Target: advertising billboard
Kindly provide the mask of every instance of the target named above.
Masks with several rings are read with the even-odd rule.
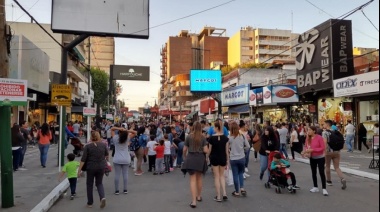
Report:
[[[272,103],[272,86],[267,86],[263,87],[263,104],[268,104]]]
[[[148,66],[138,66],[120,65],[111,65],[111,68],[113,72],[113,79],[118,80],[123,80],[142,81],[149,81],[150,79],[150,67]]]
[[[257,105],[262,105],[264,103],[263,98],[263,88],[259,88],[255,89],[256,91],[256,99]]]
[[[251,106],[255,106],[257,105],[256,90],[257,89],[252,89],[254,90],[250,90],[249,93],[249,105]]]
[[[26,106],[27,104],[27,84],[28,84],[26,80],[13,79],[5,78],[0,78],[0,106],[6,105],[19,106]]]
[[[193,92],[221,92],[222,90],[222,75],[221,70],[190,70],[190,91]]]
[[[296,48],[296,58],[297,80],[298,92],[301,94],[321,90],[331,89],[333,85],[333,80],[353,75],[354,73],[353,58],[352,33],[352,24],[350,20],[343,20],[331,19],[300,35],[298,39],[298,45]]]
[[[334,97],[342,97],[355,95],[375,92],[379,92],[379,71],[374,71],[376,72],[371,72],[352,76],[336,80],[334,80]]]
[[[288,103],[299,102],[299,97],[297,93],[297,86],[295,85],[274,85],[276,86],[272,86],[272,102],[275,103]]]
[[[246,84],[248,85],[244,85],[233,87],[229,89],[223,91],[221,97],[222,95],[222,106],[231,106],[236,105],[245,104],[249,103],[249,94],[250,84]]]

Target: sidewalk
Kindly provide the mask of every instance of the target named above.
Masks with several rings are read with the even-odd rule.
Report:
[[[26,167],[27,171],[21,171],[13,172],[14,194],[15,198],[14,199],[15,206],[11,208],[7,209],[1,208],[0,210],[3,212],[11,212],[30,211],[38,204],[54,189],[61,183],[58,180],[58,145],[51,145],[48,152],[48,156],[46,168],[42,168],[40,165],[40,153],[38,147],[32,148],[33,147],[28,147],[25,157],[24,163]],[[69,145],[66,151],[65,155],[72,151],[73,147]]]

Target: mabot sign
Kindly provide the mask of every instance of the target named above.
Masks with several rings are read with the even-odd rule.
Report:
[[[51,103],[60,106],[67,106],[71,107],[71,96],[72,90],[70,85],[60,84],[53,84],[52,87],[51,99]]]

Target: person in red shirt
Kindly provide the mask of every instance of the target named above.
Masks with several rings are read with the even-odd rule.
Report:
[[[162,175],[164,172],[164,165],[163,167],[164,159],[164,152],[165,148],[164,144],[164,140],[160,140],[158,144],[154,147],[154,151],[156,151],[156,158],[155,167],[155,171],[154,175],[158,175],[158,174]]]

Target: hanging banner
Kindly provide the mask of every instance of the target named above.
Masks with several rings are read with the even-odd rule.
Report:
[[[256,89],[252,89],[254,90],[250,90],[249,93],[249,105],[252,106],[256,106],[257,104]]]
[[[263,104],[268,104],[272,103],[272,86],[265,86],[267,87],[263,87]]]
[[[0,106],[6,105],[11,106],[26,106],[27,104],[27,80],[12,79],[6,78],[0,78]]]

